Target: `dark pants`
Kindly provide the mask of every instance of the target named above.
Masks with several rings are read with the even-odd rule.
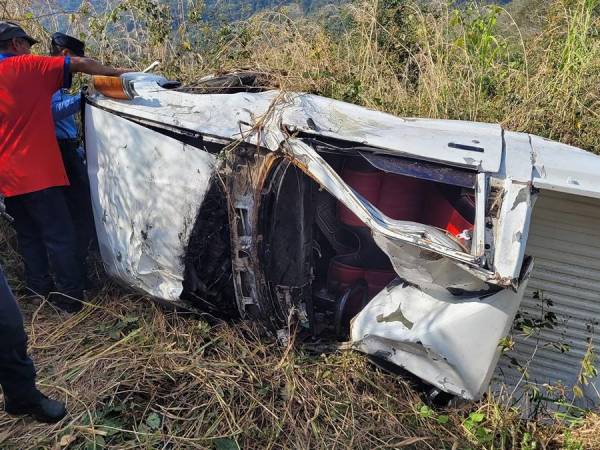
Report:
[[[29,288],[42,295],[47,295],[53,288],[53,284],[49,269],[49,260],[55,275],[55,286],[57,291],[80,300],[83,296],[84,280],[83,276],[85,268],[78,251],[75,231],[64,193],[64,187],[53,187],[35,192],[6,198],[5,202],[8,214],[13,217],[19,244],[19,250],[24,260],[26,280]]]
[[[0,381],[5,397],[21,400],[33,395],[37,392],[35,388],[35,371],[33,363],[27,355],[27,339],[20,310],[8,285],[1,267],[0,268]]]
[[[77,246],[80,259],[86,260],[91,243],[95,240],[96,235],[91,204],[89,181],[86,167],[81,157],[77,152],[79,145],[79,140],[58,140],[66,172],[69,179],[70,185],[64,189],[68,207],[75,227],[77,242]]]

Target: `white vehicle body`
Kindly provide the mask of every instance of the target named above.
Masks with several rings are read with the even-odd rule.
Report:
[[[233,284],[237,306],[242,316],[256,317],[278,328],[293,310],[300,323],[312,329],[317,321],[310,298],[320,276],[312,258],[312,228],[324,227],[311,203],[324,192],[340,214],[344,208],[360,221],[358,228],[347,227],[377,246],[397,278],[376,293],[353,318],[349,334],[355,348],[402,367],[445,392],[476,400],[487,390],[500,356],[499,342],[509,334],[519,307],[535,312],[536,292],[549,287],[562,314],[600,314],[600,226],[600,158],[584,151],[530,135],[505,131],[498,125],[444,120],[404,119],[315,95],[274,91],[221,94],[197,94],[162,88],[166,80],[153,75],[131,74],[123,81],[135,95],[131,100],[115,100],[96,93],[88,98],[85,115],[86,148],[95,220],[102,258],[110,275],[161,301],[183,304],[188,256],[195,227],[199,226],[212,184],[221,182],[227,198]],[[340,161],[369,166],[363,173],[417,178],[434,185],[470,191],[474,210],[468,243],[437,225],[390,217],[346,181],[340,169],[333,167]],[[576,355],[560,373],[562,383],[575,384],[586,341],[585,325],[581,324],[570,335]],[[557,381],[554,354],[548,354],[540,366],[530,363],[537,383]],[[300,235],[294,250],[277,261],[276,248]],[[521,379],[513,366],[504,360],[499,366],[515,384]],[[267,190],[272,193],[271,213],[263,213]],[[573,239],[573,245],[552,242],[555,252],[545,245],[548,240]],[[516,358],[526,359],[530,348],[524,338],[525,351]],[[303,181],[290,189],[288,176]],[[286,192],[293,192],[294,197],[284,209]],[[298,232],[278,234],[288,224]],[[556,337],[550,329],[543,331],[546,341]],[[290,266],[285,273],[275,269],[288,261]],[[564,218],[571,213],[578,218],[572,224]],[[536,199],[545,212],[537,214]]]

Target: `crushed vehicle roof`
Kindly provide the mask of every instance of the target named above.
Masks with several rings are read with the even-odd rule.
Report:
[[[119,100],[100,97],[94,98],[94,102],[103,107],[126,114],[134,112],[136,116],[174,127],[220,137],[257,143],[258,134],[251,132],[264,116],[275,106],[282,109],[282,125],[292,133],[296,131],[348,141],[400,155],[412,156],[494,174],[500,170],[504,151],[523,151],[505,147],[503,140],[505,132],[500,125],[466,121],[411,118],[402,118],[312,94],[283,92],[274,90],[256,93],[212,94],[193,94],[160,87],[167,82],[163,77],[145,74],[128,74],[136,94],[132,100]],[[600,160],[598,156],[577,148],[529,134],[534,170],[532,180],[535,187],[593,197],[600,197],[600,184],[594,180],[600,170]]]

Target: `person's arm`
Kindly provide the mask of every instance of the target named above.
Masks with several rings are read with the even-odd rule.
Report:
[[[54,120],[60,120],[66,118],[79,112],[81,105],[81,95],[70,96],[72,95],[61,95],[60,91],[53,96],[52,101],[52,112]]]
[[[133,71],[130,69],[119,69],[104,65],[93,59],[85,57],[71,57],[69,66],[71,73],[77,73],[79,72],[91,75],[118,76],[125,73]]]

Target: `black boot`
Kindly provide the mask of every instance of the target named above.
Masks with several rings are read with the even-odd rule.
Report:
[[[51,399],[37,391],[35,395],[30,396],[26,399],[18,398],[9,398],[5,396],[5,413],[12,415],[31,415],[38,421],[48,423],[55,423],[61,420],[66,414],[66,410],[64,404],[59,401]]]

